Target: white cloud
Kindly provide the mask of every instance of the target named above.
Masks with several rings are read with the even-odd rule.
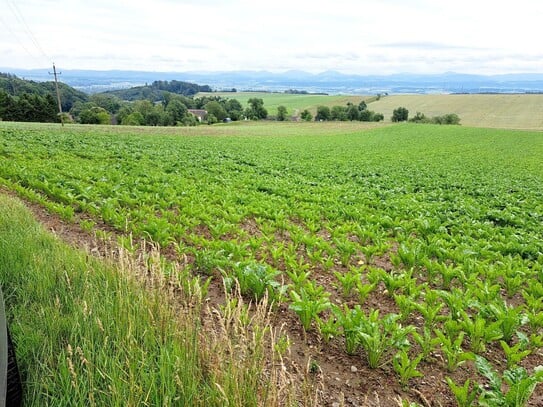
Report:
[[[0,28],[5,33],[0,39],[0,67],[46,67],[52,60],[65,68],[110,69],[145,69],[162,71],[263,69],[274,70],[301,69],[316,72],[332,69],[356,73],[437,72],[456,70],[473,73],[531,72],[542,71],[538,41],[542,34],[539,19],[543,12],[543,3],[533,0],[517,0],[514,5],[506,2],[461,0],[456,1],[402,0],[340,0],[332,2],[277,0],[272,2],[201,0],[182,0],[127,1],[95,0],[91,2],[80,0],[0,0]]]

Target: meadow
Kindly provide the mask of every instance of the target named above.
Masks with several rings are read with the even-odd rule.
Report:
[[[153,242],[171,256],[186,259],[186,270],[224,283],[228,290],[238,287],[247,300],[270,299],[290,325],[293,341],[317,343],[320,352],[312,354],[311,370],[321,371],[333,391],[357,397],[381,391],[381,401],[395,392],[410,400],[438,405],[506,405],[537,405],[543,396],[539,383],[543,377],[537,367],[543,364],[543,251],[541,225],[543,218],[543,137],[535,132],[408,124],[316,123],[261,124],[256,123],[164,129],[105,127],[24,125],[0,123],[0,184],[88,231],[105,224],[127,251],[134,249],[129,235]],[[335,381],[327,354],[343,360],[348,385]]]

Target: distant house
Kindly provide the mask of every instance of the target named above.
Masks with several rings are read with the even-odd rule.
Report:
[[[188,109],[188,112],[194,115],[198,120],[200,122],[204,121],[207,115],[207,111],[202,109]]]

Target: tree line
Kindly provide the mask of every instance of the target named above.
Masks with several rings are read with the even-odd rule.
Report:
[[[23,93],[19,96],[13,96],[9,94],[4,90],[0,90],[0,119],[8,121],[33,122],[59,122],[57,103],[52,95],[48,94],[44,96],[37,94]]]
[[[399,107],[393,110],[391,120],[393,122],[401,122],[406,121],[414,123],[436,124],[443,125],[460,125],[460,117],[454,113],[450,113],[440,116],[427,117],[424,113],[416,112],[415,116],[409,119],[409,111],[404,107]]]
[[[189,110],[205,110],[207,113],[204,119],[206,123],[213,124],[228,119],[234,121],[246,119],[251,120],[264,119],[268,117],[268,113],[264,106],[263,100],[259,98],[251,98],[248,102],[248,106],[244,108],[238,100],[224,98],[219,96],[189,97],[175,94],[168,92],[163,92],[161,101],[155,102],[145,99],[132,102],[121,101],[118,97],[105,93],[91,95],[88,102],[82,103],[76,103],[70,112],[75,121],[85,124],[109,124],[158,126],[195,125],[199,124],[198,119]]]

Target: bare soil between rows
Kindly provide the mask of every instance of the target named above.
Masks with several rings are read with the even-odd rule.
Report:
[[[409,389],[401,389],[391,363],[376,369],[369,368],[362,352],[352,356],[345,352],[342,340],[337,338],[326,344],[314,329],[305,333],[296,314],[289,310],[287,304],[282,304],[274,311],[274,324],[285,328],[290,340],[290,353],[285,357],[287,365],[294,368],[308,376],[320,393],[319,405],[336,407],[341,406],[401,406],[401,400],[408,400],[426,407],[449,407],[457,404],[446,382],[446,376],[450,376],[457,384],[463,384],[466,379],[480,380],[473,363],[469,362],[451,373],[446,371],[441,355],[435,353],[432,362],[421,362],[419,369],[424,373],[424,377],[411,380]],[[49,212],[42,206],[25,200],[6,188],[0,187],[0,192],[15,197],[24,202],[44,228],[75,248],[82,249],[93,255],[99,256],[107,250],[111,250],[111,243],[97,238],[95,232],[100,230],[114,237],[120,233],[98,219],[92,218],[95,225],[93,232],[83,230],[77,222],[68,222]],[[398,311],[394,301],[384,293],[382,286],[368,298],[367,305],[380,309],[381,315]],[[208,299],[211,306],[217,306],[225,300],[224,288],[221,277],[216,275],[209,286]],[[543,385],[537,387],[530,400],[529,406],[543,406]],[[325,286],[329,286],[332,278],[329,274],[317,272],[311,276]],[[489,346],[487,354],[496,356],[492,362],[500,364],[499,346]],[[181,261],[175,250],[164,250],[163,255],[174,261]],[[541,363],[541,355],[526,362],[529,368]],[[413,318],[407,322],[420,327],[424,321]],[[380,267],[385,269],[390,266],[381,259]],[[77,214],[79,220],[86,219],[85,214]],[[185,258],[182,261],[193,261]]]

